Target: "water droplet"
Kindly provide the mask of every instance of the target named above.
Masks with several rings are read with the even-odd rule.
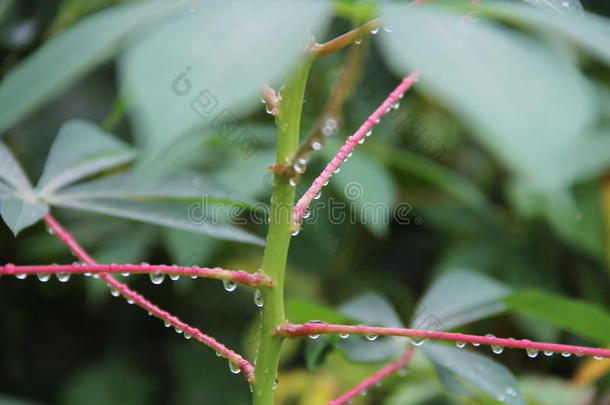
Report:
[[[361,138],[358,142],[358,144],[363,144],[365,142],[366,138],[365,137]]]
[[[254,302],[257,307],[262,308],[264,305],[264,301],[262,293],[259,289],[256,289],[254,293]]]
[[[528,357],[533,358],[537,357],[539,352],[539,350],[535,349],[529,348],[525,350]]]
[[[178,328],[179,327],[174,327],[175,331],[177,334],[181,334],[183,332],[182,329]]]
[[[310,217],[311,216],[311,212],[310,210],[306,210],[306,212],[305,210],[302,216],[303,219],[306,219]]]
[[[237,287],[237,283],[232,280],[223,280],[223,286],[225,290],[230,292],[235,291]]]
[[[290,186],[295,187],[297,186],[297,182],[295,178],[290,178],[289,183]]]
[[[321,191],[318,191],[313,197],[314,200],[318,200],[321,196],[322,192],[321,194]]]
[[[27,274],[23,273],[19,273],[15,274],[15,277],[20,280],[23,280],[27,278]]]
[[[562,351],[561,356],[562,356],[566,358],[567,358],[571,357],[571,353],[563,352]]]
[[[354,41],[356,45],[357,45],[361,44],[362,40],[363,39],[358,38],[360,39],[357,39]]]
[[[554,352],[549,350],[545,350],[544,349],[543,354],[548,357],[553,356]]]
[[[339,335],[341,339],[345,339],[349,338],[350,334],[349,336],[349,333],[343,333],[339,334]]]
[[[130,298],[127,298],[126,300],[128,304],[132,305],[134,304],[134,300]]]
[[[507,387],[505,391],[507,395],[512,397],[516,397],[517,395],[518,394],[516,389],[512,387]]]
[[[401,102],[397,101],[393,104],[392,104],[391,108],[395,110],[396,110],[400,107],[400,103]]]
[[[293,236],[297,236],[298,235],[300,231],[299,230],[296,230],[292,231],[291,235]]]
[[[601,360],[604,358],[601,356],[594,356],[593,358],[596,360]]]
[[[339,173],[341,169],[340,167],[337,167],[334,171],[335,174]]]
[[[323,186],[327,186],[329,183],[329,179],[327,179],[323,184]]]
[[[479,347],[480,345],[480,343],[475,343],[477,342],[471,344],[473,345],[471,346],[475,347]]]
[[[171,324],[169,321],[165,320],[164,321],[164,325],[167,329],[168,328],[172,325]]]
[[[320,335],[321,334],[309,334],[308,337],[313,340],[317,339]]]
[[[419,346],[423,345],[424,341],[424,339],[420,337],[410,337],[409,339],[413,345],[418,346]]]
[[[501,354],[503,352],[504,348],[503,346],[497,345],[491,345],[491,350],[492,348],[493,353],[497,354]],[[491,334],[486,334],[485,337],[495,338],[495,335]]]
[[[121,296],[119,290],[114,287],[115,286],[109,285],[109,288],[112,296],[117,297]]]
[[[165,278],[165,274],[158,272],[154,272],[149,274],[150,279],[153,284],[157,285],[161,284],[164,280]]]
[[[174,281],[178,281],[180,279],[180,275],[178,274],[169,274],[169,276],[170,280]]]
[[[322,145],[321,142],[317,141],[312,141],[311,144],[311,148],[316,151],[321,149]]]
[[[374,334],[366,334],[365,337],[367,340],[372,341],[376,340],[378,337],[378,335]]]
[[[305,165],[304,165],[299,162],[298,162],[293,165],[293,169],[294,169],[296,173],[301,174],[303,174],[305,171]]]
[[[238,365],[234,363],[230,360],[229,361],[229,368],[231,372],[231,373],[235,374],[239,374],[241,370],[240,369]]]
[[[223,355],[219,352],[215,352],[215,353],[217,357],[221,357]]]
[[[367,390],[364,390],[360,392],[361,397],[362,396],[366,396],[368,392]]]
[[[130,273],[122,273],[120,274],[124,277],[129,277]]]
[[[466,343],[461,341],[456,341],[455,343],[458,348],[464,348],[466,345]]]
[[[380,30],[380,28],[378,27],[376,28],[375,28],[370,31],[372,35],[376,35]]]
[[[189,333],[185,332],[184,331],[183,337],[184,335],[184,338],[188,340],[191,339],[191,335]]]
[[[366,132],[365,136],[368,137],[372,135],[372,130],[370,130]]]
[[[393,31],[390,27],[387,26],[383,28],[385,32],[389,33]]]
[[[68,282],[70,278],[70,274],[68,273],[57,273],[56,276],[58,280],[59,281],[63,283]]]
[[[401,377],[406,377],[408,374],[408,369],[405,367],[401,367],[397,372],[398,376]]]
[[[43,282],[47,282],[50,278],[50,274],[48,273],[38,273],[37,276],[39,280],[39,281]]]
[[[47,226],[46,229],[48,234],[53,235],[55,234],[55,232],[52,227]]]

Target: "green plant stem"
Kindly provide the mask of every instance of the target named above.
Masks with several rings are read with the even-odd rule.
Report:
[[[278,368],[280,351],[284,337],[273,335],[275,328],[285,323],[284,302],[284,276],[292,229],[292,209],[295,197],[295,187],[291,186],[288,180],[280,174],[275,173],[271,201],[271,214],[266,246],[261,269],[276,282],[275,287],[262,289],[264,303],[261,319],[260,339],[255,366],[255,382],[253,388],[253,405],[274,405],[274,386]],[[312,60],[305,60],[285,86],[279,108],[279,115],[277,119],[278,134],[277,145],[276,164],[282,164],[295,153],[299,144],[300,123],[305,87]]]

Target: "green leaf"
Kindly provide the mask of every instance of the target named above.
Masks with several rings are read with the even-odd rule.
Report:
[[[386,20],[394,34],[383,37],[383,49],[393,69],[402,76],[416,68],[421,70],[421,79],[416,87],[442,100],[461,117],[483,144],[507,167],[519,177],[541,189],[554,189],[565,187],[570,181],[556,168],[564,165],[566,155],[596,116],[591,87],[575,66],[542,43],[519,33],[482,20],[473,23],[463,18],[461,14],[451,14],[438,7],[428,6],[412,8],[389,4],[383,9]]]
[[[166,175],[151,175],[137,172],[104,177],[67,188],[49,198],[49,202],[54,202],[100,198],[124,199],[129,200],[171,200],[210,203],[217,203],[239,207],[249,207],[253,204],[252,200],[228,191],[207,177],[193,172],[185,172]]]
[[[404,326],[402,322],[394,310],[391,304],[383,297],[374,293],[366,293],[343,304],[339,307],[339,311],[346,316],[360,323],[375,326],[400,327]],[[358,362],[371,362],[385,360],[390,358],[400,353],[404,350],[406,339],[401,337],[383,336],[371,342],[363,336],[350,336],[348,339],[339,341],[338,344],[350,360]]]
[[[32,197],[32,187],[26,175],[20,165],[11,152],[1,141],[0,143],[0,195],[6,196],[10,194],[22,194],[26,197]]]
[[[45,203],[23,201],[19,199],[12,198],[0,201],[0,213],[4,221],[11,230],[14,235],[17,236],[19,232],[25,228],[30,226],[39,221],[44,215],[48,213],[49,207]]]
[[[135,152],[124,143],[104,132],[97,125],[81,120],[70,120],[61,127],[59,133],[52,146],[41,177],[37,186],[37,192],[44,196],[52,193],[62,187],[103,170],[128,162],[135,156]]]
[[[483,2],[477,6],[477,11],[484,15],[510,21],[511,23],[539,30],[544,29],[550,32],[552,36],[561,37],[581,47],[586,51],[610,65],[610,48],[606,45],[610,39],[610,19],[598,15],[587,13],[581,16],[563,15],[556,13],[550,13],[529,7],[507,2]]]
[[[350,210],[355,208],[358,220],[375,235],[379,237],[384,236],[387,232],[389,224],[392,220],[396,198],[394,181],[385,167],[378,161],[369,157],[360,151],[356,151],[355,156],[342,166],[341,173],[333,177],[330,183],[344,198],[348,205]],[[331,142],[323,151],[328,161],[333,157],[340,146],[338,142]]]
[[[84,19],[73,27],[51,39],[4,77],[0,86],[0,134],[24,116],[56,95],[96,66],[112,57],[123,42],[134,29],[152,23],[169,14],[186,2],[151,1],[133,5],[121,5],[102,11]]]
[[[549,8],[556,11],[563,13],[576,13],[583,14],[583,8],[580,0],[523,0],[528,3],[537,7],[545,8]]]
[[[420,302],[417,313],[411,323],[411,327],[426,329],[448,330],[491,315],[500,312],[505,309],[502,299],[510,293],[510,289],[504,285],[486,276],[474,272],[459,270],[449,270],[438,278],[429,289]]]
[[[169,252],[172,262],[180,265],[184,265],[188,266],[197,264],[204,265],[209,262],[210,257],[217,246],[216,240],[206,235],[199,234],[173,229],[167,229],[164,233],[164,239],[165,245]]]
[[[240,0],[228,2],[208,2],[201,8],[175,18],[130,48],[121,63],[121,73],[127,96],[131,101],[139,141],[148,150],[143,156],[150,166],[163,157],[163,151],[169,148],[183,136],[196,129],[205,127],[233,142],[247,135],[238,120],[239,116],[260,107],[260,84],[266,82],[273,83],[284,77],[302,55],[304,48],[311,39],[311,31],[325,23],[328,6],[323,2],[298,0],[288,1],[253,2]]]
[[[132,220],[150,223],[172,228],[207,234],[216,238],[252,244],[263,245],[263,239],[239,228],[232,223],[237,220],[235,210],[222,204],[193,203],[174,201],[149,201],[127,200],[107,198],[89,198],[91,199],[55,200],[51,204],[61,207],[104,214]]]
[[[270,192],[270,188],[271,182],[266,180],[272,178],[272,173],[267,169],[275,162],[275,150],[262,150],[255,154],[245,161],[241,162],[236,162],[215,172],[213,176],[220,184],[224,184],[228,187],[252,198],[263,195]]]
[[[540,291],[533,290],[531,291],[519,291],[507,297],[503,300],[507,308],[511,311],[536,317],[548,321],[561,328],[594,341],[598,344],[610,344],[610,314],[603,309],[593,304],[584,301],[563,297]]]
[[[490,396],[504,404],[513,405],[525,405],[525,402],[520,392],[518,384],[515,378],[509,370],[502,365],[487,357],[464,349],[460,349],[442,344],[435,343],[422,346],[422,349],[429,358],[439,367],[461,378]]]

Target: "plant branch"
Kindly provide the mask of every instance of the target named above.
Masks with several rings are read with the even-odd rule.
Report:
[[[397,360],[385,366],[370,376],[336,399],[329,402],[328,405],[342,405],[350,402],[354,398],[390,374],[405,366],[410,360],[413,354],[413,348],[409,347],[405,353]]]
[[[262,290],[263,304],[260,326],[260,338],[255,371],[256,379],[253,392],[253,405],[272,405],[274,401],[274,392],[281,348],[284,338],[273,333],[276,328],[285,322],[284,299],[284,279],[292,226],[292,207],[295,197],[295,188],[280,173],[275,173],[271,198],[271,208],[268,233],[261,269],[275,281],[276,288]],[[312,60],[306,58],[285,85],[277,119],[277,143],[276,164],[284,163],[297,149],[299,140],[300,122],[305,88]]]
[[[298,150],[288,160],[286,164],[281,171],[285,177],[290,178],[297,176],[299,174],[294,166],[302,159],[307,160],[307,156],[313,151],[321,148],[324,142],[324,129],[329,120],[334,120],[334,126],[340,126],[342,119],[342,112],[344,103],[353,90],[355,84],[359,78],[361,69],[365,54],[366,46],[362,46],[354,47],[350,49],[343,67],[336,82],[333,85],[328,99],[312,129],[299,146]]]
[[[293,212],[293,230],[299,230],[301,221],[305,212],[310,204],[340,165],[351,153],[359,143],[363,142],[366,136],[370,135],[370,132],[375,124],[379,122],[380,118],[392,109],[392,108],[417,79],[419,74],[416,70],[408,76],[404,78],[401,82],[369,117],[361,127],[351,136],[346,141],[337,154],[326,167],[300,199],[295,206]]]
[[[211,278],[214,279],[232,281],[242,284],[254,287],[263,286],[273,286],[274,284],[272,280],[261,272],[252,273],[242,270],[228,270],[220,268],[210,268],[195,266],[188,267],[173,265],[155,265],[144,263],[138,265],[134,264],[83,264],[77,263],[69,265],[16,265],[8,264],[4,266],[0,266],[0,275],[33,274],[55,274],[59,273],[80,274],[89,273],[93,274],[104,273],[154,274]]]
[[[366,23],[359,27],[345,33],[333,39],[321,44],[316,43],[311,46],[308,53],[315,58],[320,58],[337,51],[353,43],[357,40],[368,34],[371,31],[380,27],[382,20],[381,18],[377,18]]]
[[[475,344],[476,345],[482,344],[491,346],[527,349],[538,351],[543,351],[574,354],[580,356],[585,355],[610,358],[610,350],[606,349],[560,344],[537,342],[526,339],[500,338],[489,336],[482,336],[448,332],[402,328],[378,327],[362,325],[343,325],[319,323],[306,323],[304,324],[286,324],[276,329],[276,334],[288,337],[295,337],[319,334],[360,334],[378,336],[398,336],[421,339],[441,340]]]
[[[117,280],[109,273],[102,272],[98,274],[108,285],[126,298],[129,302],[133,302],[153,315],[163,320],[167,325],[171,325],[178,331],[182,331],[186,336],[190,336],[213,349],[223,357],[227,359],[241,370],[248,381],[254,381],[254,368],[251,363],[235,352],[225,346],[213,338],[205,334],[198,329],[187,324],[168,312],[161,309],[143,296]],[[61,226],[57,220],[50,214],[46,214],[44,220],[53,233],[62,240],[67,247],[81,260],[89,265],[95,265],[97,264],[89,254],[82,248],[71,234]]]

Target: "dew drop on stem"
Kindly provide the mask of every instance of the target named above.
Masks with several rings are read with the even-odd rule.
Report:
[[[553,356],[554,352],[549,350],[544,350],[543,353],[545,356],[549,357]]]
[[[161,284],[164,280],[166,275],[160,272],[154,272],[149,274],[150,279],[153,284],[157,285]]]
[[[37,276],[39,280],[39,281],[43,282],[47,282],[50,278],[50,274],[48,273],[38,273]]]
[[[372,334],[365,334],[365,338],[370,341],[373,341],[377,339],[378,337],[378,335],[374,334],[370,333]]]
[[[68,273],[57,273],[56,276],[58,280],[59,281],[63,283],[68,282],[70,278],[70,274]]]
[[[424,342],[424,339],[420,337],[410,337],[409,339],[413,345],[417,346],[421,346]]]
[[[230,360],[229,359],[228,365],[229,363],[229,368],[231,372],[231,373],[235,374],[239,374],[241,370],[240,370],[239,366]]]
[[[255,305],[260,308],[262,308],[264,305],[264,301],[262,293],[259,289],[256,289],[254,293],[254,297],[253,297]]]
[[[528,357],[533,358],[537,357],[539,352],[539,350],[535,349],[529,348],[525,350]]]
[[[465,342],[460,341],[456,341],[455,343],[458,348],[464,348],[466,344]]]
[[[120,294],[119,290],[114,287],[115,286],[110,285],[109,287],[111,295],[114,297],[119,297],[120,295]]]
[[[237,283],[232,280],[223,280],[223,286],[226,291],[230,292],[235,291],[237,287]]]
[[[174,281],[178,281],[180,279],[180,275],[178,274],[169,274],[169,276],[170,280]]]
[[[23,273],[19,273],[15,274],[15,277],[20,280],[23,280],[27,278],[27,274]]]

